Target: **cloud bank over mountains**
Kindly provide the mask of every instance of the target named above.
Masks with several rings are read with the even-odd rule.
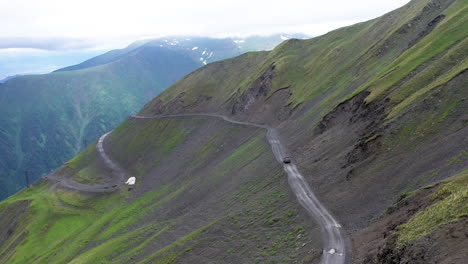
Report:
[[[204,0],[197,1],[181,0],[166,1],[128,0],[92,0],[70,1],[48,0],[17,0],[0,2],[1,17],[0,24],[9,26],[0,27],[0,49],[25,48],[52,50],[95,49],[109,49],[121,47],[138,39],[168,35],[192,35],[218,37],[255,35],[256,34],[265,35],[282,32],[292,33],[298,32],[316,36],[336,28],[373,18],[405,4],[409,0],[357,0],[353,1],[341,0],[327,1],[291,0],[286,2],[274,0],[267,1],[233,0],[224,1]]]

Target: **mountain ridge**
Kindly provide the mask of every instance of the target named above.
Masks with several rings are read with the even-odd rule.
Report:
[[[263,37],[259,36],[253,36],[245,38],[239,38],[242,40],[236,40],[236,38],[216,38],[189,36],[171,36],[155,39],[149,39],[135,42],[131,44],[126,48],[110,51],[95,57],[76,65],[70,66],[56,70],[56,71],[65,71],[81,69],[100,65],[110,63],[129,53],[141,48],[150,47],[164,47],[172,50],[188,52],[200,49],[207,49],[214,48],[214,50],[209,50],[207,54],[211,53],[216,54],[213,59],[209,60],[212,56],[203,60],[204,64],[215,61],[220,60],[238,55],[248,51],[267,50],[271,49],[284,40],[289,38],[284,37],[283,35],[305,38],[305,35],[299,34],[278,34]],[[223,49],[227,50],[228,54],[223,54]],[[195,61],[199,61],[197,56],[193,56]],[[248,45],[247,49],[240,45]],[[220,51],[223,55],[217,55]]]

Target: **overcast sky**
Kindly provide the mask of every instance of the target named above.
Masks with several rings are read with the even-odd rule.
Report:
[[[217,37],[230,36],[242,36],[254,34],[267,34],[283,32],[287,33],[300,32],[316,36],[342,26],[348,25],[374,18],[405,4],[409,0],[278,0],[197,0],[166,0],[162,1],[154,0],[0,0],[0,53],[0,57],[2,51],[29,51],[26,49],[59,50],[84,49],[105,49],[122,47],[137,39],[166,35],[201,35]]]

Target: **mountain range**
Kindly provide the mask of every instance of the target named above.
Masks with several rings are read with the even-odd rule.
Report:
[[[72,159],[28,188],[0,202],[0,263],[353,263],[466,263],[468,211],[468,92],[466,88],[468,59],[467,2],[463,0],[445,1],[413,0],[404,6],[375,19],[335,30],[308,40],[289,39],[270,51],[249,52],[234,58],[210,63],[184,76],[109,133],[105,134]],[[135,177],[137,185],[126,185],[125,180]]]

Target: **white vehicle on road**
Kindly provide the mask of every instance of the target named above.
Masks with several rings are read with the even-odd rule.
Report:
[[[125,183],[127,185],[131,185],[129,186],[135,185],[136,181],[136,177],[133,177],[133,176],[129,178],[128,179]]]

